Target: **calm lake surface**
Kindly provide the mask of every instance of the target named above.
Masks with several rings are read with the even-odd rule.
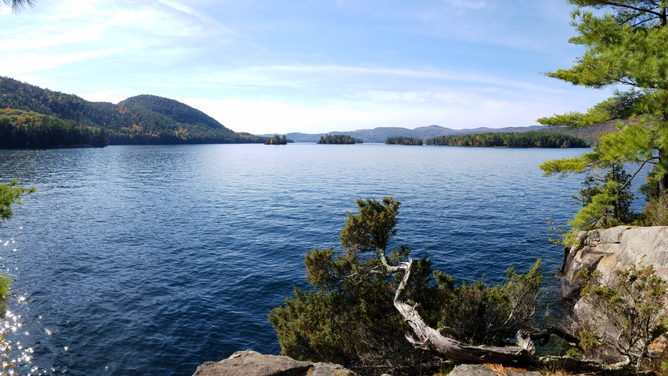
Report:
[[[401,201],[398,234],[390,246],[408,245],[416,258],[431,253],[435,268],[467,280],[484,276],[491,282],[499,281],[510,264],[524,272],[539,257],[543,258],[547,285],[555,285],[554,275],[563,255],[561,247],[549,244],[547,219],[563,224],[578,210],[571,196],[580,191],[579,179],[543,178],[538,166],[542,161],[579,155],[588,149],[502,149],[383,145],[379,144],[347,145],[292,144],[285,146],[243,145],[151,146],[115,146],[102,149],[0,150],[0,182],[13,178],[40,190],[15,209],[14,218],[0,226],[0,267],[14,278],[14,292],[6,325],[20,374],[117,375],[191,375],[203,361],[218,361],[238,350],[251,349],[268,354],[281,351],[266,314],[292,293],[292,286],[307,287],[302,260],[307,248],[336,246],[347,211],[356,211],[355,198],[393,196]]]

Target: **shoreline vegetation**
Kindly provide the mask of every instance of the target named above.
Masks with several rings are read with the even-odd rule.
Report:
[[[426,145],[447,146],[476,147],[495,147],[518,148],[585,148],[591,146],[585,141],[576,137],[564,134],[529,131],[530,132],[512,133],[486,133],[435,137],[426,141]]]
[[[272,138],[268,138],[264,143],[266,145],[287,145],[287,143],[292,141],[286,138],[286,135],[280,136],[275,134]]]
[[[418,138],[408,137],[389,137],[385,140],[385,144],[392,145],[416,145],[420,146],[423,145],[423,140]]]
[[[348,135],[341,135],[337,134],[333,135],[327,134],[321,137],[317,144],[360,144],[364,142],[359,139],[355,139]]]
[[[8,109],[0,109],[0,148],[22,149],[27,148],[66,148],[89,147],[103,147],[108,145],[108,138],[105,130],[100,127],[91,127],[80,125],[71,120],[63,120],[56,117],[37,113],[30,111]]]
[[[125,99],[117,104],[102,102],[90,102],[78,96],[45,89],[6,77],[0,77],[0,109],[3,109],[5,132],[2,137],[5,143],[13,145],[0,147],[43,148],[61,145],[92,144],[97,146],[142,144],[146,145],[171,144],[264,143],[268,137],[260,137],[241,132],[234,132],[203,112],[172,99],[151,95],[141,95]],[[89,133],[99,137],[96,142],[78,142],[77,138],[90,138]],[[14,128],[11,132],[7,131],[10,122]],[[106,143],[102,141],[106,137]]]

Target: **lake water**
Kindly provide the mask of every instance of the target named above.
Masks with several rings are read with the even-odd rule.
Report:
[[[499,281],[508,265],[524,270],[542,256],[547,276],[553,275],[562,258],[562,248],[547,242],[548,219],[564,224],[578,210],[571,196],[579,192],[579,180],[544,178],[537,166],[545,160],[576,156],[587,149],[493,149],[442,147],[414,147],[374,144],[352,145],[291,144],[286,146],[242,145],[151,146],[115,146],[102,149],[0,150],[0,181],[15,178],[40,190],[15,209],[14,218],[0,226],[0,267],[14,278],[14,292],[6,325],[20,374],[119,375],[190,375],[203,361],[219,361],[237,350],[250,349],[270,354],[281,351],[266,314],[292,292],[292,285],[307,288],[302,260],[307,248],[338,246],[338,235],[349,211],[355,211],[354,198],[393,196],[402,202],[394,245],[410,246],[416,258],[431,253],[436,269],[467,279],[485,277],[492,282]],[[557,280],[547,277],[546,284],[554,286]]]

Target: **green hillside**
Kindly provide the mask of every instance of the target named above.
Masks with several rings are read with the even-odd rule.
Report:
[[[0,148],[38,148],[61,147],[102,147],[107,145],[108,141],[105,130],[100,127],[91,127],[77,124],[74,120],[63,120],[53,116],[28,111],[9,109],[0,109]]]
[[[71,120],[83,126],[104,128],[110,145],[129,144],[182,144],[205,143],[263,143],[266,138],[232,131],[204,113],[177,101],[152,95],[142,95],[129,98],[117,104],[102,102],[91,102],[75,95],[60,93],[4,77],[0,77],[0,108],[27,111],[52,116],[64,120]]]

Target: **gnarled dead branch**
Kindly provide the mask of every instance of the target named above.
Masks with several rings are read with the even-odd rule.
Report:
[[[406,332],[406,338],[415,348],[431,352],[441,357],[457,362],[482,363],[499,363],[517,360],[532,361],[535,350],[534,345],[528,333],[524,331],[518,331],[515,340],[516,345],[503,347],[487,346],[470,346],[442,335],[435,329],[426,324],[417,311],[415,306],[411,306],[403,301],[407,285],[411,275],[412,259],[397,266],[387,265],[387,261],[381,251],[381,260],[389,272],[403,272],[404,276],[395,293],[394,305],[411,329],[412,333]]]

